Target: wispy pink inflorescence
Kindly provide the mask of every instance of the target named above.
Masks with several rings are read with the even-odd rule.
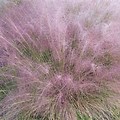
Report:
[[[120,83],[120,40],[119,34],[120,30],[118,26],[120,26],[119,22],[120,20],[118,16],[119,10],[118,2],[99,0],[95,1],[91,0],[72,1],[72,0],[65,1],[45,0],[47,1],[37,0],[21,0],[21,2],[16,3],[9,3],[1,15],[0,22],[0,77],[10,78],[15,80],[15,86],[17,87],[10,91],[2,101],[0,101],[1,105],[0,115],[2,119],[9,120],[15,120],[22,116],[26,120],[34,118],[40,118],[44,120],[77,120],[77,113],[88,116],[92,120],[97,119],[108,119],[112,120],[114,116],[112,109],[113,106],[117,106],[119,110]],[[112,102],[114,98],[114,104]],[[111,106],[110,110],[108,106]],[[102,118],[98,117],[102,115]]]

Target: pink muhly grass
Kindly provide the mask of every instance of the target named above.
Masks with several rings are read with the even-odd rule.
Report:
[[[0,103],[2,104],[0,112],[1,118],[7,120],[13,120],[18,119],[18,117],[22,115],[24,120],[28,120],[32,118],[40,118],[44,120],[77,120],[77,114],[78,112],[83,115],[89,116],[91,120],[98,119],[113,119],[114,115],[113,108],[117,106],[119,110],[120,82],[120,48],[119,33],[120,29],[118,28],[119,24],[119,19],[117,15],[118,8],[114,9],[118,5],[111,1],[97,1],[89,0],[72,2],[71,0],[67,2],[46,0],[47,1],[37,0],[34,1],[30,0],[22,0],[19,4],[9,3],[1,15],[0,22],[0,68],[1,66],[0,76],[13,79],[16,81],[16,88],[10,91]]]

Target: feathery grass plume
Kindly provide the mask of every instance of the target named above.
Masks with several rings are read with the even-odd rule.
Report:
[[[47,0],[44,1],[40,0],[22,0],[18,3],[9,3],[1,15],[0,22],[0,78],[0,85],[4,84],[8,81],[12,82],[15,86],[10,89],[7,92],[0,102],[0,118],[7,120],[87,120],[118,120],[120,117],[120,65],[120,54],[119,19],[118,12],[119,14],[119,7],[118,2],[114,2],[111,0],[78,0],[74,1],[70,0],[63,1]]]

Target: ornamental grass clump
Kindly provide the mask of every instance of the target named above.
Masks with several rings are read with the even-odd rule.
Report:
[[[120,38],[119,31],[120,33],[119,12],[119,6],[117,1],[101,0],[94,1],[90,0],[70,1],[72,0],[60,1],[48,0],[44,1],[40,0],[22,0],[18,2],[11,2],[7,4],[1,14],[0,23],[0,88],[1,88],[0,92],[5,93],[0,102],[0,117],[4,120],[119,120],[120,116],[120,44]],[[10,89],[6,91],[5,85],[10,86]],[[10,84],[7,84],[9,80]]]

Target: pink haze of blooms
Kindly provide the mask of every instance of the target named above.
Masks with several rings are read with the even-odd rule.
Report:
[[[5,67],[7,70],[1,73],[0,76],[13,79],[16,81],[16,88],[8,93],[6,97],[1,101],[0,116],[6,120],[16,120],[20,114],[25,114],[25,120],[29,120],[29,117],[42,117],[43,120],[77,120],[76,113],[79,112],[88,116],[92,119],[96,118],[102,120],[107,119],[112,113],[107,106],[115,106],[120,107],[120,56],[120,25],[119,6],[118,2],[114,2],[111,0],[72,0],[60,1],[50,0],[23,0],[17,3],[18,4],[12,3],[7,4],[7,8],[4,8],[0,18],[0,65],[1,69]],[[98,117],[102,115],[102,118]]]

